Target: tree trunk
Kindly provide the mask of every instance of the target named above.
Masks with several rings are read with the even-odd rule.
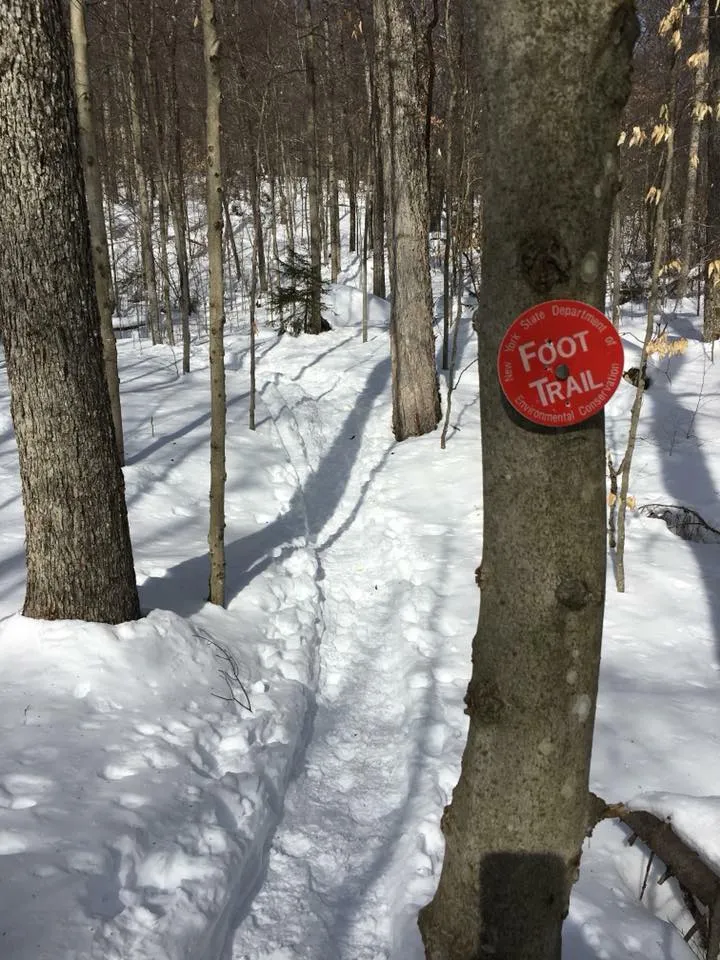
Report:
[[[449,335],[451,304],[451,267],[452,235],[451,216],[452,202],[450,196],[449,178],[447,177],[445,195],[445,229],[443,275],[443,314],[442,337],[442,351],[441,366],[443,370],[447,370],[449,362]],[[448,156],[452,155],[448,149]]]
[[[379,121],[375,120],[372,136],[374,151],[372,215],[373,284],[373,295],[385,299],[387,294],[385,272],[385,224],[384,220],[385,202],[385,185],[379,129]]]
[[[707,262],[704,311],[703,338],[706,342],[712,342],[720,337],[720,120],[714,119],[710,126],[708,134],[707,165]],[[709,101],[713,111],[713,117],[717,118],[720,107],[720,16],[716,14],[709,18],[709,59],[708,63]]]
[[[103,101],[101,109],[102,117],[102,122],[100,126],[101,134],[101,141],[103,152],[101,167],[105,175],[105,192],[109,205],[118,204],[119,198],[118,181],[117,177],[118,169],[118,161],[114,154],[114,141],[109,102]]]
[[[168,253],[168,210],[165,190],[162,186],[158,198],[158,216],[160,251],[160,265],[162,284],[162,298],[165,315],[165,328],[169,345],[174,347],[175,343],[170,290],[170,271]]]
[[[253,250],[252,257],[250,295],[250,358],[249,371],[250,375],[249,404],[249,429],[256,430],[256,398],[257,394],[256,387],[256,311],[257,287],[258,276],[256,251]]]
[[[62,618],[117,623],[140,616],[124,495],[124,481],[117,452],[103,354],[73,88],[63,0],[6,0],[0,13],[0,154],[0,325],[12,394],[12,412],[19,453],[26,531],[27,589],[23,614],[44,619]]]
[[[385,153],[386,185],[391,213],[387,223],[391,240],[391,339],[393,414],[393,433],[398,440],[427,433],[435,429],[440,418],[440,401],[435,364],[428,245],[428,190],[423,121],[424,113],[423,87],[418,54],[420,42],[412,13],[405,0],[374,0],[375,25],[380,41],[380,65],[383,81],[378,86],[379,100],[386,127],[384,141]]]
[[[284,138],[280,136],[279,129],[276,125],[277,133],[277,140],[279,145],[280,163],[282,173],[281,182],[283,184],[282,191],[285,201],[284,207],[285,215],[284,221],[287,229],[287,236],[288,244],[291,249],[295,249],[295,227],[296,201],[294,185],[294,180],[289,176],[284,143]]]
[[[394,119],[391,112],[393,92],[393,70],[395,63],[391,65],[390,32],[390,17],[386,9],[386,0],[379,0],[373,4],[374,32],[373,110],[375,121],[374,134],[378,174],[375,179],[376,195],[374,199],[373,246],[374,258],[376,254],[376,242],[383,248],[383,234],[387,236],[387,256],[391,289],[393,284],[395,250],[393,240],[393,222],[394,206],[392,202],[393,181],[392,162],[395,148],[393,135]],[[406,0],[390,0],[394,5]],[[383,262],[383,289],[385,283]],[[420,163],[424,165],[421,156]]]
[[[648,356],[648,349],[655,327],[655,318],[661,307],[661,277],[662,265],[668,259],[666,254],[669,228],[669,214],[674,161],[677,92],[678,88],[680,59],[675,50],[672,57],[667,113],[667,132],[665,143],[662,181],[659,187],[659,198],[655,206],[653,253],[645,332],[638,368],[641,373],[638,377],[631,412],[627,443],[622,462],[617,471],[621,479],[616,513],[617,519],[617,530],[615,564],[615,579],[618,592],[623,593],[626,587],[625,562],[626,518],[629,482],[645,388],[645,373]]]
[[[638,30],[632,2],[571,0],[559,5],[536,0],[477,0],[478,19],[483,25],[485,243],[479,318],[484,524],[480,617],[473,647],[473,672],[466,698],[470,724],[460,779],[441,821],[447,847],[438,891],[419,919],[428,960],[476,960],[487,955],[510,960],[560,960],[561,932],[588,818],[588,776],[605,594],[605,538],[604,429],[602,413],[569,430],[536,427],[515,414],[503,400],[496,372],[497,349],[508,326],[524,309],[548,299],[572,297],[603,308],[610,218],[617,177],[616,147],[621,110],[629,92],[631,51]]]
[[[224,548],[225,498],[226,389],[225,384],[224,351],[223,230],[223,196],[221,156],[221,83],[219,65],[219,41],[216,28],[214,0],[202,0],[201,11],[202,16],[207,94],[206,131],[207,151],[208,260],[209,264],[209,346],[211,387],[210,494],[210,518],[208,538],[210,561],[209,601],[222,606],[225,601],[225,553]]]
[[[186,224],[187,217],[179,108],[177,90],[176,54],[177,50],[177,13],[174,12],[171,39],[169,88],[168,93],[168,110],[173,132],[173,171],[168,173],[168,190],[171,210],[180,292],[180,309],[183,351],[182,374],[190,373],[190,287]]]
[[[341,267],[341,253],[339,187],[338,179],[335,134],[337,124],[334,92],[336,87],[333,75],[329,24],[327,14],[323,20],[324,51],[326,79],[327,140],[328,188],[328,233],[330,253],[330,274],[332,283],[336,283]]]
[[[159,189],[157,198],[160,258],[160,272],[162,288],[162,302],[165,315],[165,329],[169,345],[175,346],[171,298],[171,279],[168,254],[169,197],[167,152],[165,142],[165,131],[160,92],[160,84],[157,76],[153,76],[151,58],[146,55],[146,83],[150,134],[153,146],[159,182]]]
[[[699,15],[699,32],[698,45],[696,53],[694,103],[690,140],[685,194],[682,221],[680,260],[681,264],[678,286],[678,298],[687,296],[691,251],[693,235],[697,223],[696,208],[696,192],[698,177],[700,142],[707,96],[707,68],[708,46],[709,0],[701,0]]]
[[[346,186],[348,195],[349,213],[349,243],[348,252],[351,254],[356,252],[358,244],[358,222],[357,205],[358,183],[356,153],[351,142],[348,147],[348,178],[346,182]],[[349,127],[346,123],[346,129]]]
[[[262,217],[261,194],[261,181],[258,155],[260,134],[258,131],[258,150],[254,149],[249,165],[250,175],[251,201],[253,217],[254,245],[257,251],[258,276],[261,293],[267,293],[267,274]]]
[[[305,17],[304,22],[305,36],[304,51],[305,57],[306,81],[309,93],[309,104],[307,124],[307,158],[306,163],[308,190],[308,213],[310,240],[310,259],[312,279],[312,294],[310,314],[307,323],[306,333],[319,334],[322,330],[322,238],[320,201],[321,189],[319,163],[317,147],[317,86],[315,74],[313,27],[311,0],[305,0]]]
[[[81,152],[92,247],[94,275],[100,318],[105,375],[108,383],[115,437],[120,463],[124,464],[124,445],[116,344],[112,321],[114,296],[105,222],[102,185],[96,146],[95,128],[90,90],[85,15],[85,0],[71,0],[70,7],[71,31],[74,59],[75,90],[77,99]]]
[[[436,69],[433,37],[433,33],[439,21],[439,9],[438,0],[432,0],[432,15],[426,27],[425,34],[425,40],[427,64],[427,88],[425,100],[425,158],[427,173],[428,206],[432,201],[433,192],[432,159],[432,151],[431,147],[432,133],[433,106]],[[441,192],[438,204],[440,219],[443,201],[443,197]]]
[[[619,329],[620,321],[621,268],[622,262],[622,222],[620,192],[617,193],[613,206],[612,225],[612,245],[611,262],[612,284],[612,322],[615,327]]]
[[[362,304],[362,319],[361,323],[362,343],[367,342],[368,336],[369,306],[368,275],[368,247],[370,231],[370,222],[369,218],[372,190],[372,183],[369,173],[365,193],[365,203],[363,213],[363,228],[361,274]],[[368,163],[368,168],[372,167],[372,158]]]
[[[236,281],[241,288],[244,282],[244,278],[241,259],[239,255],[236,242],[226,195],[224,193],[223,198],[223,210],[226,233],[229,243],[235,269]]]
[[[133,146],[133,162],[138,195],[141,249],[144,283],[147,302],[147,318],[153,345],[158,341],[160,334],[159,309],[156,268],[152,235],[152,209],[148,189],[145,154],[139,106],[134,27],[128,5],[128,98]]]

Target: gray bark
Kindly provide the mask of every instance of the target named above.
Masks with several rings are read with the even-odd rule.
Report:
[[[74,66],[74,74],[85,188],[92,245],[94,275],[100,316],[105,374],[108,384],[116,443],[121,464],[124,464],[124,444],[116,345],[112,322],[114,295],[104,213],[102,184],[98,160],[89,76],[85,14],[85,0],[70,0],[70,16]]]
[[[336,282],[341,268],[341,253],[339,187],[336,165],[335,131],[336,127],[336,115],[334,91],[336,86],[333,75],[329,25],[327,15],[323,21],[326,80],[326,103],[328,119],[327,128],[328,203],[328,230],[330,250],[330,276],[332,284]]]
[[[682,221],[680,260],[681,264],[678,286],[678,298],[687,296],[690,261],[693,233],[697,225],[696,202],[699,162],[699,152],[703,119],[703,111],[707,97],[707,64],[708,52],[709,0],[701,0],[699,15],[699,36],[697,50],[700,59],[695,68],[694,110],[692,120],[685,194]]]
[[[707,159],[707,266],[705,288],[703,339],[708,343],[720,338],[720,122],[716,119],[710,124],[708,132]],[[720,103],[720,15],[710,17],[709,28],[708,97],[716,118]]]
[[[171,298],[171,282],[168,252],[168,235],[170,199],[168,185],[168,168],[164,121],[162,114],[162,106],[159,77],[153,76],[152,63],[149,55],[146,55],[146,78],[149,127],[160,185],[157,198],[160,258],[159,265],[162,287],[162,300],[165,317],[165,329],[168,342],[171,346],[175,346]]]
[[[578,863],[588,815],[588,777],[605,595],[605,507],[603,414],[567,430],[535,427],[512,412],[502,396],[496,372],[497,349],[508,326],[526,308],[548,299],[572,297],[603,308],[610,217],[617,180],[616,148],[621,110],[629,92],[629,63],[638,27],[632,2],[571,0],[551,5],[543,0],[477,0],[478,22],[483,25],[484,137],[485,144],[483,269],[478,321],[481,392],[484,511],[483,561],[479,575],[482,601],[473,650],[473,672],[466,698],[470,724],[460,779],[442,821],[447,848],[438,891],[419,920],[428,960],[477,960],[488,955],[509,960],[560,960],[562,923]]]
[[[190,373],[190,288],[186,225],[187,213],[186,208],[180,116],[177,91],[176,55],[177,51],[177,1],[173,16],[170,52],[170,72],[168,88],[168,105],[173,131],[173,151],[174,169],[168,176],[167,187],[171,211],[180,291],[180,306],[183,352],[183,374]]]
[[[386,295],[385,270],[385,225],[384,221],[385,199],[383,167],[383,156],[381,146],[381,124],[377,92],[377,66],[373,70],[373,63],[367,40],[362,5],[356,0],[356,6],[359,22],[363,25],[361,36],[368,113],[370,120],[370,136],[369,153],[370,157],[368,181],[372,189],[371,193],[366,195],[365,217],[370,210],[370,230],[368,236],[368,242],[373,252],[373,295],[385,299]],[[382,54],[377,45],[382,42],[382,24],[376,25],[374,30],[375,40],[375,64],[379,63]]]
[[[256,144],[249,165],[251,202],[253,215],[254,237],[254,246],[257,252],[258,274],[260,293],[266,293],[268,288],[261,200],[261,174],[259,156],[261,131],[257,131]]]
[[[137,191],[141,254],[145,292],[147,300],[147,318],[153,344],[159,341],[160,335],[159,305],[157,287],[157,275],[152,236],[152,207],[146,172],[145,148],[140,114],[135,29],[128,4],[128,101],[132,139],[132,159]]]
[[[648,358],[648,349],[655,327],[655,318],[660,309],[662,292],[660,283],[662,266],[666,261],[669,226],[669,209],[674,165],[677,88],[679,76],[679,56],[673,54],[668,103],[668,129],[664,153],[663,176],[659,189],[660,193],[654,220],[653,256],[651,272],[651,281],[647,309],[645,333],[638,368],[644,374]],[[617,473],[620,477],[620,491],[617,503],[617,533],[615,563],[615,577],[618,593],[626,592],[625,564],[626,515],[630,476],[645,388],[645,377],[639,374],[632,406],[626,451]]]
[[[612,246],[611,261],[612,283],[612,323],[618,329],[620,322],[621,267],[622,263],[622,219],[620,203],[620,194],[618,193],[614,202],[612,221]]]
[[[214,0],[201,0],[207,94],[206,133],[207,159],[208,254],[209,268],[209,344],[211,395],[210,482],[210,519],[208,537],[210,561],[210,602],[220,605],[225,603],[225,552],[224,548],[225,498],[226,393],[224,359],[223,212],[223,195],[221,153],[221,84],[219,66],[220,46],[216,28]]]
[[[317,141],[317,85],[315,73],[315,50],[311,0],[306,0],[304,24],[305,36],[304,48],[306,79],[309,95],[309,104],[307,124],[306,165],[308,188],[308,212],[310,243],[310,258],[312,277],[312,294],[311,309],[306,332],[318,335],[322,330],[321,302],[322,298],[322,243],[321,188]]]
[[[422,78],[424,72],[419,56],[422,40],[411,4],[404,0],[374,0],[376,36],[379,42],[378,92],[385,129],[384,139],[387,201],[390,211],[388,231],[391,242],[391,352],[394,436],[399,440],[427,433],[435,429],[440,418],[440,401],[435,364],[428,244],[429,214],[424,118],[426,90]]]
[[[123,477],[117,452],[103,354],[74,95],[72,87],[68,25],[63,0],[7,0],[0,9],[0,179],[0,333],[5,351],[12,395],[12,413],[19,453],[26,531],[27,586],[24,615],[44,619],[68,618],[114,623],[138,618],[139,610],[126,512]]]

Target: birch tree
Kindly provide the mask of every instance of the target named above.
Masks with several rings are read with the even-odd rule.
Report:
[[[63,0],[8,0],[0,6],[0,191],[0,333],[7,360],[13,419],[18,446],[26,531],[27,588],[23,613],[29,617],[78,619],[114,623],[138,618],[139,612],[121,468],[116,446],[106,377],[83,178],[75,100],[72,87],[69,33]]]
[[[560,960],[562,927],[588,821],[588,778],[605,596],[605,540],[604,427],[602,413],[566,431],[536,427],[514,414],[502,397],[496,370],[497,349],[508,326],[524,310],[540,301],[569,297],[603,309],[610,219],[617,178],[616,148],[621,111],[629,92],[630,57],[638,29],[633,4],[627,0],[564,0],[551,4],[541,0],[477,0],[478,23],[482,25],[485,144],[483,269],[478,319],[481,396],[484,527],[480,616],[473,647],[473,672],[466,696],[470,724],[460,779],[441,821],[447,848],[437,894],[421,914],[420,925],[428,960],[473,960],[490,955],[505,960]]]

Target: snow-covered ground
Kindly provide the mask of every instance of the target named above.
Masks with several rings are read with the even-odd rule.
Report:
[[[440,451],[439,433],[398,444],[391,437],[387,304],[373,300],[368,343],[360,339],[360,293],[341,284],[330,295],[332,331],[319,337],[279,338],[260,323],[257,431],[248,430],[248,340],[245,319],[232,317],[226,352],[228,387],[227,610],[206,605],[209,422],[206,344],[194,344],[192,374],[179,376],[179,351],[132,338],[119,342],[127,457],[127,495],[144,620],[117,627],[23,620],[23,520],[5,366],[0,364],[0,737],[0,958],[14,960],[422,960],[415,915],[437,884],[443,849],[438,820],[457,779],[466,730],[463,702],[479,598],[473,575],[481,554],[482,507],[476,370],[466,369],[455,395],[447,450]],[[627,593],[618,596],[609,571],[604,655],[591,786],[609,801],[626,800],[672,817],[679,831],[717,865],[720,858],[720,546],[681,541],[662,522],[633,513],[628,524]],[[671,319],[669,333],[690,337],[687,354],[656,362],[643,416],[631,487],[637,502],[683,503],[720,528],[720,370],[698,339],[699,323],[688,302]],[[651,884],[638,902],[647,862],[640,844],[628,848],[624,828],[606,821],[588,841],[565,932],[569,960],[663,960],[693,956],[680,935],[689,926],[671,886]],[[632,390],[624,381],[607,409],[608,446],[618,461],[624,445]],[[636,361],[644,320],[638,307],[624,314],[623,333],[630,366]],[[472,362],[475,345],[466,319],[460,334],[461,368]]]

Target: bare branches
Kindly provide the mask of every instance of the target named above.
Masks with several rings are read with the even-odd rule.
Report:
[[[213,692],[213,696],[226,702],[233,702],[252,713],[252,709],[249,694],[239,675],[239,665],[236,659],[227,647],[213,639],[210,635],[203,630],[196,627],[195,631],[216,649],[215,657],[221,664],[218,672],[227,685],[228,695],[222,695]]]

